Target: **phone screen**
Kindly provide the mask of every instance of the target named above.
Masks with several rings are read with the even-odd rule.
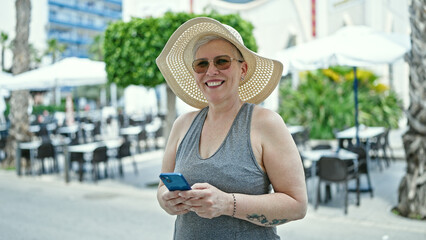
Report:
[[[179,191],[190,190],[191,188],[190,186],[184,177],[181,173],[161,173],[160,176],[160,178],[165,185],[169,190],[170,191],[181,190]]]

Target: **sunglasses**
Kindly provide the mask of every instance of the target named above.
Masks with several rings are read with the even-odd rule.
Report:
[[[195,72],[199,74],[204,73],[206,73],[209,67],[211,61],[213,61],[214,66],[219,70],[225,70],[229,68],[231,66],[232,60],[235,60],[241,63],[245,61],[237,59],[231,57],[227,55],[221,55],[215,57],[211,60],[205,59],[207,58],[202,58],[194,60],[192,64],[192,67]]]

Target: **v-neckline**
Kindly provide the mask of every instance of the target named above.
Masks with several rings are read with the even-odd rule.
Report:
[[[233,121],[225,137],[222,142],[219,146],[213,153],[211,156],[205,158],[201,157],[200,151],[201,137],[201,136],[203,129],[207,116],[209,110],[208,106],[203,120],[201,128],[198,134],[197,141],[196,146],[197,144],[197,154],[199,159],[202,160],[207,160],[211,158],[217,154],[223,146],[228,138],[234,125],[235,125],[237,119],[241,113],[243,109],[249,103],[243,103]]]

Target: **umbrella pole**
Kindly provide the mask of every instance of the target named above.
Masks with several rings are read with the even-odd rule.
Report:
[[[355,111],[355,119],[356,137],[356,145],[359,146],[360,144],[359,135],[359,131],[358,114],[358,86],[357,71],[357,67],[353,67],[354,75],[354,87],[353,85],[354,91]]]

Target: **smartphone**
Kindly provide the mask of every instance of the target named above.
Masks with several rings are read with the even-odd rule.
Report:
[[[181,191],[190,190],[191,188],[190,186],[184,177],[181,173],[161,173],[160,176],[159,176],[162,181],[169,190],[170,191],[180,190]]]

